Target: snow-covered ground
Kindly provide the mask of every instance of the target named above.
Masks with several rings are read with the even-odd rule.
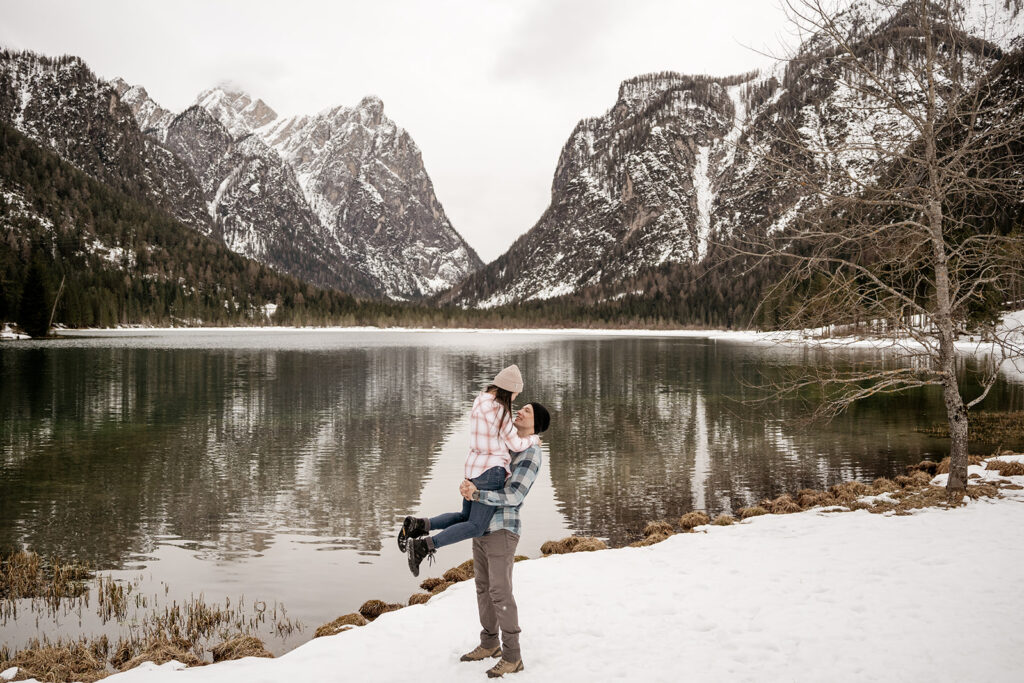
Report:
[[[1020,681],[1024,636],[1024,584],[1018,579],[1024,562],[1024,490],[1004,492],[1004,499],[980,499],[953,510],[925,509],[908,516],[814,510],[796,514],[763,516],[729,527],[700,527],[697,533],[676,535],[657,545],[541,558],[515,565],[515,590],[520,612],[525,671],[511,677],[515,681],[697,680],[701,681]],[[175,663],[143,666],[108,679],[113,683],[307,681],[480,681],[492,661],[462,664],[457,658],[476,644],[478,630],[473,582],[459,583],[426,603],[383,615],[371,624],[305,644],[278,659],[248,659],[183,670]],[[969,469],[985,480],[999,476],[976,466]],[[1002,456],[1008,460],[1024,461],[1024,456]]]

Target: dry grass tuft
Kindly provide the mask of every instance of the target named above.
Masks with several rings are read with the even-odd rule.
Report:
[[[403,605],[391,603],[387,603],[380,600],[372,599],[365,602],[359,609],[359,613],[367,619],[371,621],[375,619],[384,613],[401,609]]]
[[[885,477],[881,477],[874,480],[872,484],[872,489],[875,495],[882,493],[899,491],[901,488],[898,484],[891,479]]]
[[[735,518],[728,514],[722,513],[713,519],[711,523],[713,525],[722,526],[726,526],[731,525],[735,523]]]
[[[975,500],[981,497],[998,497],[999,493],[998,489],[995,485],[989,484],[978,484],[976,485],[968,485],[966,488],[966,495]]]
[[[455,583],[464,581],[473,578],[473,574],[466,572],[459,567],[455,567],[444,572],[443,576],[444,580]]]
[[[679,520],[679,526],[685,531],[689,531],[698,526],[706,525],[710,523],[710,518],[706,513],[699,511],[691,511],[681,516]]]
[[[455,582],[447,581],[443,581],[440,583],[435,585],[433,589],[430,590],[431,595],[436,595],[446,590],[451,586],[455,585]]]
[[[570,536],[557,541],[549,541],[544,543],[541,547],[542,555],[563,554],[578,552],[586,552],[607,549],[607,546],[605,542],[595,537],[575,536]]]
[[[923,471],[912,472],[909,476],[914,481],[916,485],[921,486],[925,486],[930,485],[930,482],[933,477],[927,473]]]
[[[674,534],[674,532],[669,534],[659,533],[653,533],[629,544],[629,547],[644,547],[653,545],[661,542],[667,539]]]
[[[838,504],[848,504],[865,495],[871,495],[873,492],[871,487],[859,481],[851,481],[838,484],[833,486],[829,489]]]
[[[408,602],[410,606],[414,605],[423,604],[429,601],[432,596],[428,593],[417,593],[410,596]]]
[[[424,590],[429,592],[433,590],[436,586],[446,582],[443,578],[432,577],[426,579],[420,583],[420,587]]]
[[[56,558],[43,558],[34,552],[26,551],[17,551],[5,556],[0,556],[0,599],[42,598],[50,605],[56,607],[63,598],[74,598],[84,595],[88,590],[85,581],[94,575],[87,566],[71,563],[66,563]]]
[[[314,634],[314,638],[334,635],[353,627],[363,626],[369,623],[365,617],[358,613],[351,613],[339,617],[333,621],[319,627]]]
[[[750,507],[740,508],[737,512],[743,520],[754,517],[769,514],[767,510],[760,506],[754,506]]]
[[[895,483],[902,488],[912,487],[915,486],[915,481],[911,477],[904,475],[897,475],[894,480]]]
[[[821,491],[813,489],[801,489],[797,494],[795,501],[801,509],[808,509],[821,506],[827,506],[835,503],[834,497],[826,491]]]
[[[921,471],[933,477],[936,473],[940,463],[930,460],[924,460],[915,465],[910,465],[906,467],[908,474],[912,473],[914,471]]]
[[[178,638],[155,638],[146,643],[141,652],[119,667],[122,672],[136,667],[145,662],[152,662],[156,664],[162,664],[174,660],[181,662],[188,666],[196,666],[204,664],[191,649],[191,642]]]
[[[789,514],[799,512],[803,509],[789,494],[783,494],[774,499],[766,499],[759,504],[773,514]]]
[[[936,470],[935,474],[945,474],[949,473],[949,468],[950,458],[946,456],[939,464]],[[968,458],[968,465],[979,465],[986,461],[983,456],[969,455]]]
[[[514,557],[514,561],[515,563],[529,559],[529,557],[524,555],[515,555]]]
[[[666,537],[675,533],[675,530],[671,524],[665,521],[652,521],[646,525],[642,532],[644,537],[648,537],[654,535],[661,535]]]
[[[97,658],[92,650],[83,643],[44,645],[36,641],[29,647],[18,652],[9,660],[0,662],[0,671],[14,666],[19,668],[17,679],[21,680],[32,678],[42,681],[78,681],[82,683],[91,683],[109,675],[102,658]]]
[[[1019,476],[1024,475],[1024,463],[998,460],[988,460],[986,470],[998,472],[1001,476]]]
[[[238,636],[211,648],[214,663],[215,662],[241,659],[245,657],[255,657],[272,658],[273,656],[266,648],[265,644],[259,639],[253,636]]]

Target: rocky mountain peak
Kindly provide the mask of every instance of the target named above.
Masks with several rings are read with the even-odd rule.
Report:
[[[212,88],[202,91],[194,102],[208,111],[224,125],[234,137],[239,137],[267,124],[278,118],[277,113],[261,99],[254,98],[238,86],[227,81]]]
[[[355,109],[360,113],[361,123],[366,126],[375,127],[380,125],[384,117],[383,116],[384,105],[381,99],[375,95],[369,95],[362,98]]]
[[[174,114],[154,101],[144,87],[127,83],[124,79],[117,77],[108,82],[118,94],[122,102],[129,106],[133,115],[142,131],[166,129],[174,118]]]

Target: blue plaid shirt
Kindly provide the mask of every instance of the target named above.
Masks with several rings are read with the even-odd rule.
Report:
[[[502,490],[494,491],[479,491],[479,502],[496,508],[486,533],[490,534],[503,529],[521,536],[521,528],[520,507],[537,477],[542,463],[541,449],[535,446],[514,455],[510,464],[511,474]]]

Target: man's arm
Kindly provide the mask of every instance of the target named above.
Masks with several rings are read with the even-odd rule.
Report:
[[[517,506],[521,504],[532,486],[539,472],[541,461],[541,452],[538,446],[532,446],[519,457],[515,467],[504,488],[497,491],[476,491],[473,495],[473,499],[487,505],[496,507]]]

